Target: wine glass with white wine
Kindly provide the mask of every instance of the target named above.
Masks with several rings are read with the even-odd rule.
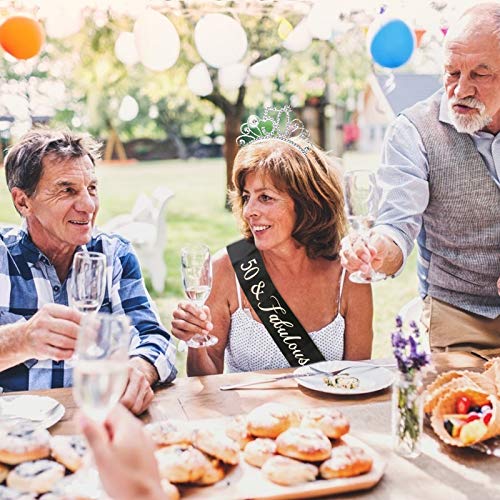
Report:
[[[184,290],[189,300],[198,307],[201,308],[210,294],[212,285],[212,267],[210,251],[206,245],[193,245],[181,248],[181,271]],[[209,347],[214,345],[218,342],[218,338],[209,334],[196,334],[185,343],[190,347],[194,348]]]
[[[372,171],[364,169],[347,171],[344,175],[344,189],[346,214],[351,228],[356,231],[363,240],[367,241],[370,230],[374,225],[378,214],[379,200],[379,192],[377,186],[375,174]],[[359,271],[350,274],[349,279],[356,283],[369,283],[379,281],[386,278],[386,274],[375,271],[369,263],[368,273]]]
[[[106,282],[106,255],[96,252],[76,252],[73,259],[72,273],[68,283],[67,291],[68,293],[68,302],[70,306],[84,313],[98,311],[104,298]]]
[[[106,313],[91,313],[83,316],[81,323],[75,351],[77,355],[73,375],[73,395],[76,403],[87,416],[97,422],[104,422],[109,412],[119,400],[123,393],[128,379],[128,350],[131,332],[129,319],[124,315],[113,315]]]

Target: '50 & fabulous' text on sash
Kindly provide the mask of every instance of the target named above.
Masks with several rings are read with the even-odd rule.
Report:
[[[303,366],[309,363],[323,361],[324,357],[274,286],[265,268],[261,255],[253,244],[244,239],[228,246],[228,253],[241,286],[252,306],[279,348],[291,366]]]

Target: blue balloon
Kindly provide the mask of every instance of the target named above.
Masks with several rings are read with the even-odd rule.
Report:
[[[381,27],[374,35],[369,45],[371,55],[374,61],[382,67],[391,68],[396,68],[404,64],[410,59],[415,47],[415,41],[413,31],[405,22],[400,19],[392,19],[381,26]]]

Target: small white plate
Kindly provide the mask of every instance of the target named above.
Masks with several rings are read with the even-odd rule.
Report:
[[[32,422],[38,426],[49,428],[59,421],[64,415],[65,411],[65,407],[55,399],[46,396],[30,395],[20,395],[16,396],[2,396],[0,399],[0,425],[18,421],[15,417]]]
[[[313,365],[321,370],[329,372],[347,367],[351,367],[341,374],[350,374],[359,379],[359,387],[355,389],[345,389],[328,386],[324,381],[325,375],[312,376],[303,378],[297,378],[297,382],[302,386],[313,390],[331,394],[344,395],[354,395],[372,393],[389,387],[392,383],[394,378],[394,373],[383,367],[377,367],[368,363],[344,360],[345,361],[327,361],[316,363]],[[306,366],[297,368],[293,373],[300,374],[310,373],[311,369]]]

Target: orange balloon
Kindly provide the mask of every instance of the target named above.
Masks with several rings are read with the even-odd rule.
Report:
[[[37,55],[40,51],[44,42],[45,37],[43,29],[39,22],[32,18],[24,15],[15,15],[6,19],[0,27],[0,44],[6,52],[18,59],[28,59]]]

